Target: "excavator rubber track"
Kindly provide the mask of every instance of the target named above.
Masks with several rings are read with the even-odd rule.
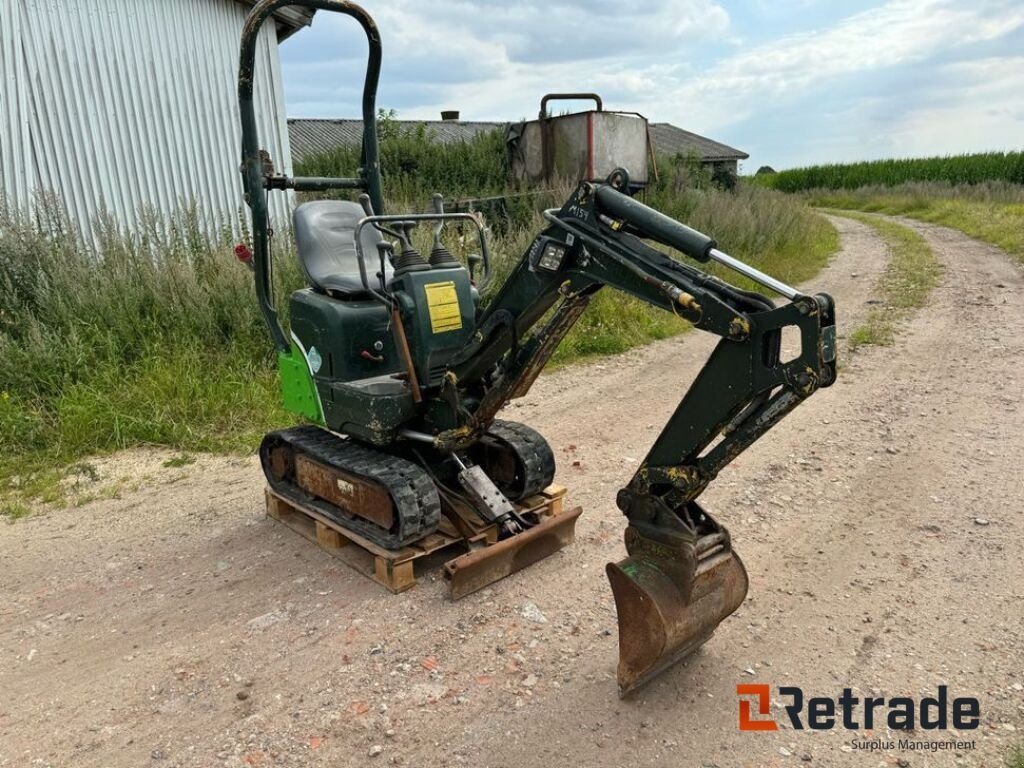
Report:
[[[267,481],[274,491],[297,503],[310,505],[345,528],[349,529],[387,549],[399,549],[435,531],[441,517],[441,504],[434,482],[426,470],[409,460],[342,438],[317,426],[302,426],[266,434],[260,448],[260,458]],[[324,498],[327,494],[314,492],[310,483],[301,481],[298,467],[303,464],[333,482],[336,488],[343,488],[350,498],[368,498],[371,503],[377,502],[373,517],[393,521],[387,529],[365,515],[356,514]],[[385,509],[388,500],[392,506]]]
[[[556,469],[554,454],[546,439],[537,431],[522,423],[495,419],[487,430],[483,439],[470,450],[474,460],[481,464],[500,490],[513,502],[538,494],[552,483]]]

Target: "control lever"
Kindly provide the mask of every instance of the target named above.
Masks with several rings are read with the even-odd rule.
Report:
[[[439,193],[434,193],[432,197],[432,201],[434,212],[441,215],[445,214],[443,196]],[[435,246],[440,243],[440,235],[444,227],[444,220],[438,220],[433,229]]]
[[[364,193],[359,195],[358,200],[364,211],[368,217],[374,215],[374,213],[370,199],[368,194]]]
[[[439,219],[433,228],[433,246],[429,259],[429,263],[432,268],[443,268],[458,267],[459,263],[452,255],[444,245],[441,239],[441,233],[444,227],[444,221]],[[435,193],[432,198],[432,202],[435,214],[444,215],[444,203],[442,194]]]
[[[381,292],[387,295],[389,292],[385,277],[385,269],[386,263],[390,262],[394,267],[394,247],[392,243],[386,240],[383,240],[376,245],[378,251],[380,271],[377,274],[381,288]]]
[[[417,225],[415,221],[396,221],[392,225],[401,244],[403,252],[414,249],[411,242],[412,231]]]
[[[367,193],[359,194],[358,200],[364,211],[367,217],[371,217],[375,215],[373,209],[371,201]],[[375,221],[371,224],[376,229],[386,235],[402,241],[402,235],[392,229],[385,226],[380,221]]]
[[[471,254],[467,257],[470,280],[475,286],[475,273],[478,267],[482,264],[483,260],[482,256],[475,254]]]
[[[396,274],[403,274],[407,272],[428,270],[432,267],[425,261],[419,251],[414,248],[411,241],[411,232],[417,226],[418,222],[414,220],[403,220],[394,222],[393,226],[396,231],[396,236],[400,242],[402,248],[401,253],[395,263]]]

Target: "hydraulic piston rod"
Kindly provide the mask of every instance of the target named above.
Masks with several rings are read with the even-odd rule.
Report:
[[[794,288],[715,248],[711,248],[708,253],[710,259],[725,266],[774,291],[790,300],[802,294]]]

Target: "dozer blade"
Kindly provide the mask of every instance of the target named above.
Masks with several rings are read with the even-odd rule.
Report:
[[[616,603],[619,627],[619,651],[618,680],[620,696],[625,696],[694,651],[709,639],[718,624],[741,605],[747,593],[748,580],[744,565],[729,546],[727,534],[717,533],[702,538],[679,559],[671,559],[645,551],[632,554],[618,563],[609,563],[606,568]]]
[[[523,532],[489,546],[482,547],[445,563],[444,572],[452,599],[458,599],[522,569],[554,553],[573,542],[575,534],[575,524],[582,511],[580,506],[547,518]]]

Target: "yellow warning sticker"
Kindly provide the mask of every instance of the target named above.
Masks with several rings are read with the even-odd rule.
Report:
[[[433,334],[462,329],[461,310],[454,282],[448,281],[428,284],[424,286],[426,294],[428,310],[431,325],[431,329]]]

